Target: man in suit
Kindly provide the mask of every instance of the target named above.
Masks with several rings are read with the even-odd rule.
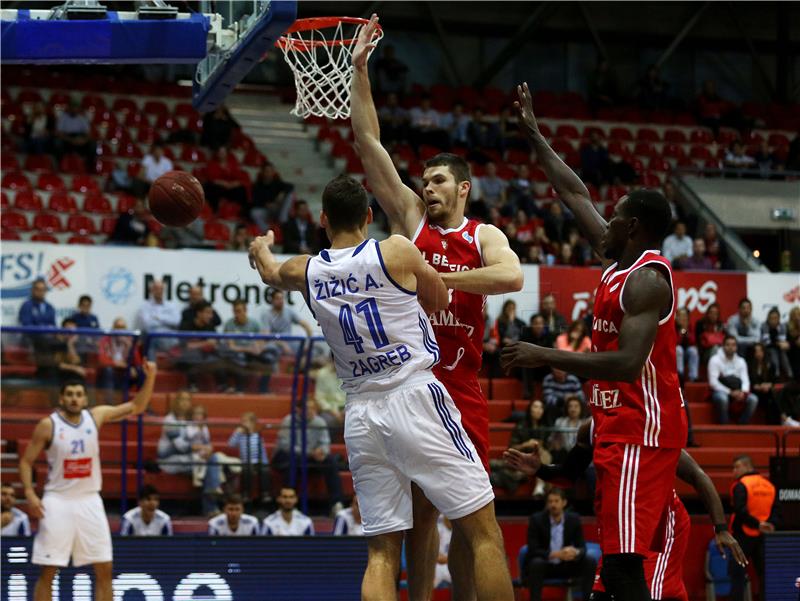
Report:
[[[317,228],[313,221],[307,202],[303,200],[298,200],[295,204],[295,215],[282,224],[281,227],[283,234],[283,251],[288,254],[294,254],[315,253],[319,250],[317,247]]]
[[[528,548],[525,564],[531,601],[539,601],[544,580],[550,578],[563,578],[576,579],[582,592],[584,600],[588,600],[591,594],[596,566],[596,560],[586,555],[586,548],[579,516],[572,512],[565,511],[567,501],[565,492],[558,488],[552,488],[547,497],[546,509],[532,515],[529,521],[528,538]]]

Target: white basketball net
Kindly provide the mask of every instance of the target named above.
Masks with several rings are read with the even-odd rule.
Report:
[[[325,117],[332,119],[347,119],[350,115],[350,99],[353,68],[351,60],[352,51],[363,24],[353,24],[339,21],[337,25],[322,29],[313,29],[286,33],[279,44],[286,60],[293,72],[297,96],[296,103],[290,114],[304,118],[311,115]],[[383,36],[382,29],[377,29],[373,37],[373,42],[377,43]],[[351,32],[345,36],[345,30]]]

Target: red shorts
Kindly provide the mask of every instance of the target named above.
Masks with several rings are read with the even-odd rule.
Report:
[[[463,428],[469,436],[485,468],[489,472],[489,426],[488,403],[475,376],[456,372],[444,372],[437,370],[436,376],[445,386],[461,414]]]
[[[594,462],[597,478],[595,504],[602,554],[636,553],[644,556],[652,552],[660,553],[663,549],[668,507],[673,498],[673,488],[680,449],[653,448],[634,444],[616,443],[601,443],[594,446]]]

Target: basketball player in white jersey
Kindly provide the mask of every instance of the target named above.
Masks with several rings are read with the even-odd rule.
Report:
[[[313,536],[315,532],[312,520],[296,508],[298,500],[296,491],[289,487],[283,487],[277,499],[279,509],[264,519],[261,534],[268,536]]]
[[[258,518],[249,514],[244,513],[244,506],[242,497],[238,494],[232,494],[227,496],[223,504],[223,513],[211,518],[208,522],[208,534],[212,536],[255,536],[260,534],[260,527]]]
[[[88,400],[84,383],[67,381],[61,388],[58,409],[39,422],[20,462],[20,474],[31,515],[39,519],[39,528],[34,540],[32,562],[42,567],[34,592],[34,601],[50,601],[52,597],[52,580],[60,568],[68,566],[71,558],[75,568],[93,563],[95,572],[95,600],[112,601],[112,547],[110,530],[100,493],[102,485],[98,432],[104,424],[140,414],[145,411],[150,401],[157,372],[156,363],[144,362],[145,381],[133,400],[116,406],[102,405],[87,410]],[[35,492],[32,475],[34,463],[43,448],[47,450],[48,474],[42,499]]]
[[[31,536],[31,531],[28,515],[14,506],[16,502],[16,497],[14,489],[10,484],[3,484],[0,488],[0,492],[2,524],[0,531],[0,535],[5,536]]]
[[[395,578],[398,572],[404,531],[413,527],[411,483],[415,484],[467,539],[474,558],[473,571],[479,600],[511,601],[513,593],[500,531],[495,519],[492,488],[473,444],[461,425],[460,414],[449,394],[430,371],[439,359],[439,351],[427,314],[448,307],[448,292],[442,280],[408,239],[397,235],[380,242],[365,237],[372,217],[365,188],[351,177],[338,176],[324,188],[320,221],[333,245],[316,256],[301,255],[279,264],[271,253],[272,233],[258,238],[251,245],[249,258],[265,283],[279,289],[302,291],[331,348],[338,376],[347,395],[345,431],[349,463],[360,504],[364,534],[368,537],[368,563],[362,587],[362,599],[384,601],[396,598]]]

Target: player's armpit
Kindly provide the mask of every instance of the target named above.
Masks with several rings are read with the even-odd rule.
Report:
[[[310,255],[299,255],[279,265],[279,272],[280,284],[279,288],[288,291],[305,291],[306,287],[306,280],[305,275],[307,264],[310,259]]]
[[[477,269],[445,273],[441,276],[448,288],[476,294],[499,294],[518,291],[522,289],[524,279],[518,256],[511,250],[506,236],[497,228],[491,225],[484,225],[477,231],[483,260],[485,266]]]

